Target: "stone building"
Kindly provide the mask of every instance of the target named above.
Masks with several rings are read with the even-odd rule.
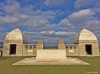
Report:
[[[78,44],[78,54],[81,56],[91,55],[95,56],[99,56],[99,45],[98,40],[94,33],[91,32],[91,31],[84,28],[78,35],[75,40],[75,44]]]
[[[58,42],[58,44],[57,48],[46,48],[44,49],[44,44],[43,41],[44,40],[38,40],[37,44],[28,44],[26,39],[25,38],[25,37],[22,32],[18,29],[12,30],[14,31],[9,32],[5,38],[3,45],[3,54],[1,55],[6,56],[37,56],[37,50],[38,52],[43,50],[43,48],[48,54],[49,54],[53,53],[51,52],[53,51],[55,51],[60,53],[61,50],[64,55],[66,50],[66,56],[99,56],[100,52],[99,49],[99,45],[97,37],[92,32],[87,29],[84,28],[76,37],[74,43],[75,44],[65,44],[63,40],[61,38]],[[53,50],[49,52],[51,53],[49,53],[48,49],[49,50],[49,49],[51,50]],[[44,54],[44,51],[43,52]]]
[[[7,36],[5,38],[3,48],[3,56],[9,56],[9,55],[13,56],[17,55],[15,56],[22,56],[23,49],[23,45],[25,42],[24,37],[21,31],[20,31],[18,28],[14,30],[7,34]]]

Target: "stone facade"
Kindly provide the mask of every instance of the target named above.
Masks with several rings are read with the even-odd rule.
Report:
[[[88,43],[84,42],[80,42],[79,45],[79,56],[86,56],[90,55],[95,56],[99,56],[99,47],[97,42],[92,43],[94,42],[86,42]],[[91,50],[89,55],[87,50],[86,52],[86,45],[90,45],[91,46]]]
[[[16,29],[7,34],[7,36],[5,38],[3,46],[3,54],[1,55],[6,56],[37,56],[37,54],[39,54],[41,55],[36,58],[43,56],[41,54],[45,52],[45,54],[48,53],[48,57],[53,59],[53,57],[50,57],[52,54],[53,53],[57,54],[53,56],[56,56],[60,58],[63,54],[65,56],[66,53],[66,56],[99,56],[100,54],[100,52],[98,40],[96,36],[92,32],[87,29],[84,28],[76,37],[74,43],[75,44],[65,44],[63,40],[61,39],[59,39],[57,48],[53,49],[44,49],[44,45],[43,40],[39,40],[38,39],[37,44],[27,44],[27,40],[25,40],[25,38],[22,32],[18,29]],[[50,51],[51,50],[53,51]]]

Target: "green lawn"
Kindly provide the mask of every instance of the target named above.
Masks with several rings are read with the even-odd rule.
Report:
[[[27,58],[25,57],[0,57],[0,74],[100,74],[100,57],[76,57],[78,58],[85,61],[90,63],[91,65],[90,66],[78,65],[59,65],[61,66],[57,65],[53,65],[53,66],[48,65],[44,66],[46,65],[42,66],[36,66],[38,65],[30,66],[12,66],[11,64],[15,62],[24,58]]]

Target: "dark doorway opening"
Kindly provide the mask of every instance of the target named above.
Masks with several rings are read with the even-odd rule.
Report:
[[[16,44],[10,44],[10,56],[12,54],[16,54]]]
[[[90,55],[92,55],[92,45],[85,45],[86,53]]]

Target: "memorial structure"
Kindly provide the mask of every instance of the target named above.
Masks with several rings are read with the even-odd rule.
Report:
[[[7,34],[3,43],[3,49],[2,56],[36,56],[37,60],[44,60],[49,58],[49,60],[55,59],[57,60],[62,59],[62,60],[66,58],[66,56],[98,56],[100,55],[99,44],[98,40],[95,34],[90,31],[91,30],[85,29],[85,28],[81,30],[79,34],[77,35],[75,39],[74,44],[65,44],[63,40],[61,39],[58,40],[58,44],[57,48],[52,49],[52,48],[50,49],[46,48],[48,49],[44,49],[44,44],[42,39],[41,41],[41,39],[37,41],[37,44],[28,44],[26,39],[23,33],[18,28],[12,31]]]

